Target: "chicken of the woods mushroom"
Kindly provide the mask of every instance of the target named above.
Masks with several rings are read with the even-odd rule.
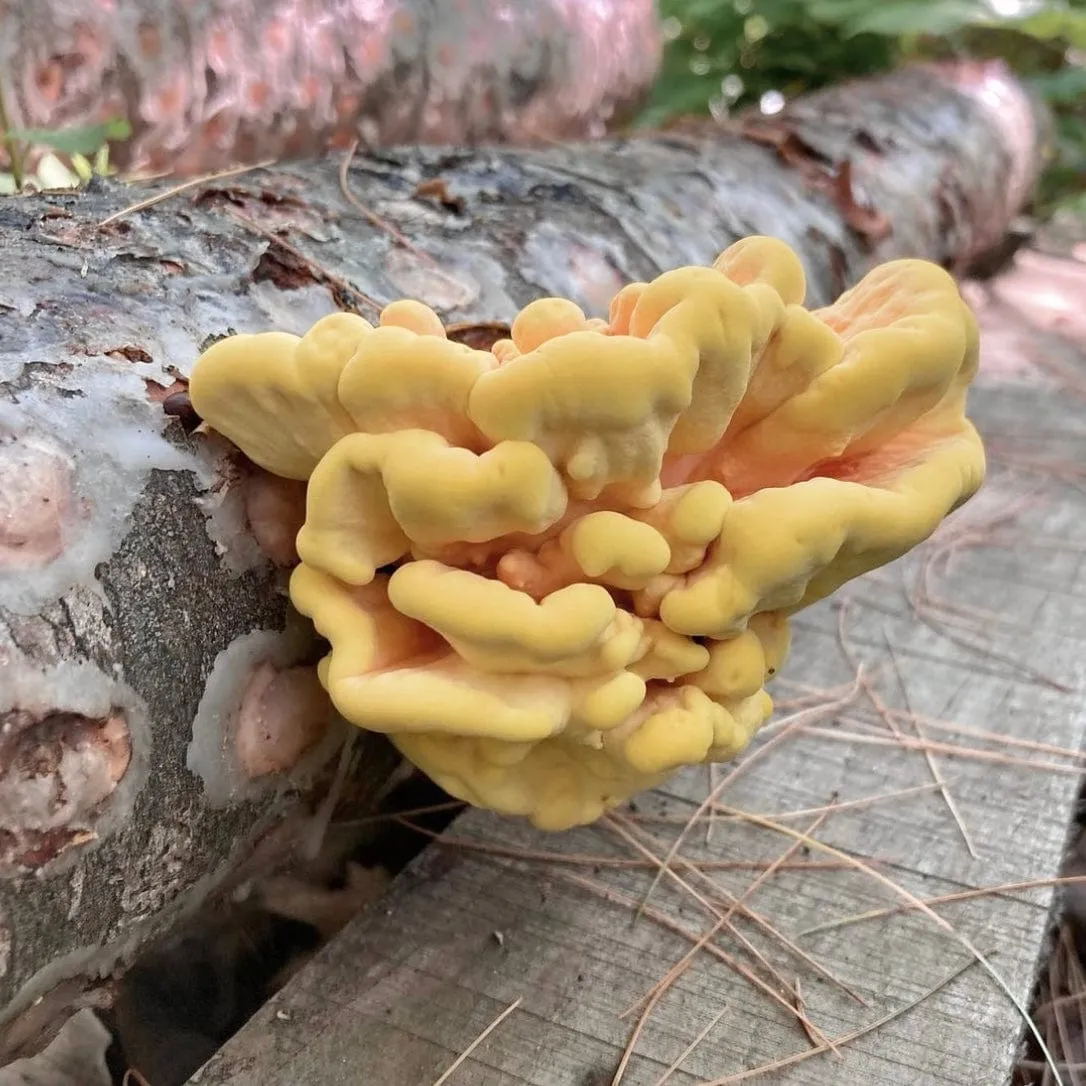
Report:
[[[358,726],[387,734],[404,755],[455,797],[556,830],[586,822],[686,765],[730,759],[743,749],[772,712],[765,686],[789,651],[789,616],[920,543],[983,482],[985,453],[964,405],[978,362],[978,329],[951,276],[928,261],[900,260],[880,265],[827,309],[805,310],[803,266],[787,244],[752,236],[725,250],[712,267],[685,267],[621,289],[606,320],[589,318],[572,302],[550,298],[528,304],[514,320],[510,336],[486,352],[452,341],[434,311],[410,299],[388,305],[376,326],[346,312],[324,317],[302,337],[276,332],[228,337],[204,352],[191,375],[190,398],[205,422],[272,474],[307,482],[306,509],[290,597],[330,645],[318,674],[340,714]]]

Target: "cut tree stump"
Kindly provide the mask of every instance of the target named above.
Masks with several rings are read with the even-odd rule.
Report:
[[[985,103],[1002,86],[1001,112],[978,103],[978,68],[911,70],[817,94],[740,131],[663,135],[535,150],[402,150],[356,158],[341,189],[338,161],[266,169],[172,193],[167,182],[138,187],[97,180],[83,192],[3,200],[0,209],[0,713],[0,1025],[68,978],[103,976],[211,893],[283,856],[309,824],[306,800],[322,796],[344,733],[299,673],[316,651],[306,628],[287,620],[282,571],[265,558],[247,527],[254,509],[296,501],[213,442],[188,434],[175,396],[200,349],[215,337],[276,327],[299,332],[338,305],[372,316],[382,303],[407,295],[427,301],[448,321],[508,320],[519,306],[540,295],[563,294],[597,315],[620,285],[684,263],[708,263],[736,237],[774,233],[796,248],[808,269],[810,304],[826,303],[876,263],[907,253],[956,267],[998,239],[1026,192],[1039,162],[1040,141],[1026,97],[999,69],[984,69]],[[307,750],[279,748],[280,771],[254,777],[239,756],[237,729],[268,727],[267,705],[288,705],[313,728]],[[347,790],[361,803],[381,785],[392,763],[385,746],[368,738]],[[284,540],[264,539],[282,562]]]

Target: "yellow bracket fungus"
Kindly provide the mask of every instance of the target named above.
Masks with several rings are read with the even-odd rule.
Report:
[[[509,337],[484,352],[450,341],[436,313],[415,300],[398,301],[384,309],[377,326],[345,313],[326,317],[301,338],[276,332],[226,338],[197,361],[189,392],[205,422],[274,474],[307,482],[307,510],[290,587],[292,601],[331,645],[318,674],[340,712],[355,725],[387,734],[407,757],[456,797],[558,829],[584,823],[685,765],[733,758],[773,711],[765,687],[788,655],[789,615],[916,546],[979,488],[984,476],[984,448],[965,414],[966,393],[978,365],[978,330],[950,275],[930,263],[903,259],[880,266],[828,308],[807,310],[802,263],[780,240],[752,236],[727,249],[710,268],[682,268],[621,289],[603,321],[563,299],[538,299],[516,316]]]

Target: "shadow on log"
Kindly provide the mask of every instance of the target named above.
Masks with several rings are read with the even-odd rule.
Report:
[[[190,433],[162,404],[181,388],[199,350],[215,337],[276,327],[298,333],[338,306],[373,316],[383,303],[407,295],[426,301],[448,322],[502,321],[540,294],[566,295],[596,316],[620,285],[681,264],[707,264],[734,239],[756,233],[777,234],[804,258],[811,304],[825,304],[876,263],[907,254],[956,268],[997,241],[1028,191],[1040,159],[1039,127],[1026,97],[1001,68],[915,70],[823,92],[730,132],[675,133],[538,150],[397,150],[357,158],[343,178],[332,160],[259,171],[172,194],[167,184],[133,187],[97,181],[83,192],[0,202],[4,260],[0,281],[0,639],[0,1007],[8,1020],[68,977],[105,975],[212,893],[283,858],[315,825],[305,801],[326,791],[346,732],[301,670],[320,652],[306,628],[287,614],[283,587],[291,540],[254,539],[261,506],[291,497],[260,492],[261,480],[222,445]],[[366,736],[340,785],[356,805],[377,794],[393,763],[386,746]]]

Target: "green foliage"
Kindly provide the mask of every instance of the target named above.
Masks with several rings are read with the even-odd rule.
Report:
[[[86,156],[95,154],[110,141],[122,140],[131,136],[131,128],[126,119],[116,119],[96,125],[53,130],[32,128],[8,132],[9,138],[28,144],[46,147],[64,154]]]
[[[8,127],[6,110],[0,96],[0,143],[7,154],[9,171],[0,173],[0,195],[12,195],[22,191],[28,182],[40,189],[77,188],[95,176],[106,176],[112,171],[109,162],[109,143],[129,138],[132,129],[126,119],[114,119],[95,125],[53,130],[45,129],[13,129]],[[47,148],[51,151],[39,160],[34,176],[26,176],[24,165],[27,147]],[[66,162],[57,156],[64,155]]]
[[[988,0],[659,0],[669,40],[661,73],[640,123],[656,127],[679,116],[711,113],[718,116],[760,102],[771,106],[795,95],[850,78],[879,73],[912,58],[1001,56],[1046,100],[1055,117],[1056,154],[1038,192],[1038,210],[1046,213],[1061,205],[1086,207],[1086,0],[1025,0],[1014,15],[998,15],[1012,5]]]

